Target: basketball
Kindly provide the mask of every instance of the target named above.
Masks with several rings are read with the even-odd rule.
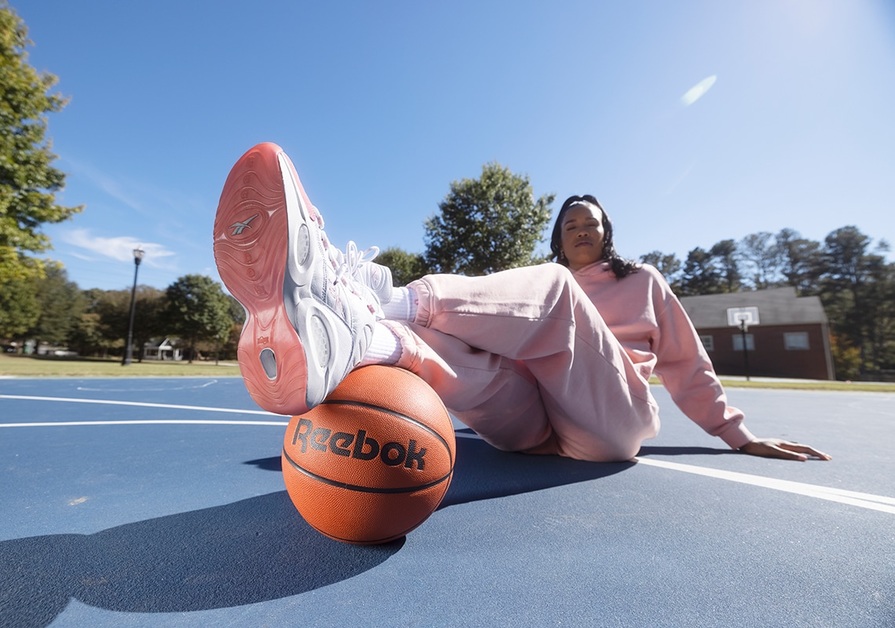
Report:
[[[450,417],[442,401],[428,384],[411,372],[396,367],[375,365],[355,369],[314,409],[290,419],[284,439],[282,467],[287,492],[302,517],[319,532],[335,540],[357,544],[380,544],[402,537],[425,521],[442,501],[451,481],[456,451],[454,431]]]

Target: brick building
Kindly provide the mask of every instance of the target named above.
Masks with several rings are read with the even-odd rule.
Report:
[[[798,297],[794,288],[786,287],[757,291],[685,297],[680,299],[697,330],[711,358],[717,372],[726,375],[746,375],[746,361],[743,354],[744,340],[748,353],[748,375],[757,376],[830,380],[835,378],[831,353],[828,321],[819,297]],[[758,314],[759,323],[748,326],[744,337],[742,330],[729,324],[728,312],[735,308],[741,310],[749,309]]]

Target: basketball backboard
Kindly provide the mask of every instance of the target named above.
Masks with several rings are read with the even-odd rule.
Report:
[[[740,328],[746,328],[752,325],[756,325],[760,323],[758,307],[753,306],[740,307],[727,308],[727,317],[729,326]]]

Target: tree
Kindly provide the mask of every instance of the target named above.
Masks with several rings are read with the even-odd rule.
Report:
[[[665,278],[676,294],[680,291],[680,287],[682,264],[675,254],[665,254],[657,250],[655,250],[640,257],[641,262],[654,266]]]
[[[798,231],[790,229],[782,229],[775,237],[780,256],[780,270],[787,284],[795,288],[800,295],[810,295],[817,294],[819,287],[819,278],[821,271],[821,248],[818,242],[802,238]]]
[[[740,271],[737,256],[737,249],[735,241],[731,239],[726,239],[717,243],[710,249],[711,263],[716,266],[722,279],[724,289],[721,291],[729,293],[741,291],[742,285],[742,275]]]
[[[472,275],[480,275],[535,263],[534,251],[550,218],[550,206],[556,195],[545,195],[535,201],[528,177],[513,174],[506,168],[495,163],[485,164],[480,179],[466,179],[451,183],[450,192],[439,205],[440,214],[427,220],[425,224],[426,251],[424,257],[429,271]]]
[[[833,231],[825,238],[822,256],[823,272],[821,297],[828,311],[832,311],[837,333],[860,351],[861,373],[878,368],[875,359],[881,352],[885,343],[874,335],[878,320],[886,318],[886,304],[877,298],[888,291],[883,287],[887,276],[885,260],[881,254],[872,254],[867,252],[872,240],[854,226],[846,226]],[[882,242],[882,251],[888,246]]]
[[[766,289],[775,283],[780,265],[781,255],[781,248],[775,243],[773,234],[769,232],[758,232],[744,236],[737,245],[737,253],[740,259],[752,269],[751,281],[755,289],[760,290]]]
[[[92,347],[86,350],[82,349],[82,354],[97,352],[105,357],[112,349],[115,354],[119,348],[123,350],[129,321],[130,290],[111,290],[107,291],[94,289],[83,292],[87,302],[87,314],[94,314],[96,318],[85,316],[78,327],[78,339]]]
[[[870,362],[875,370],[895,368],[895,264],[885,262],[884,253],[888,252],[888,244],[884,241],[877,246],[878,254],[871,255],[868,261],[868,280],[866,286],[866,301],[871,311],[866,323],[866,330]]]
[[[102,322],[99,314],[95,312],[85,311],[80,316],[69,336],[69,347],[80,355],[85,356],[100,355],[105,357],[106,353],[102,332]]]
[[[219,346],[227,340],[233,321],[231,314],[231,304],[220,285],[207,276],[193,274],[182,277],[166,289],[168,303],[167,316],[171,329],[187,342],[189,349],[189,361],[194,360],[197,343],[201,341],[213,341]]]
[[[77,327],[86,308],[86,300],[76,284],[68,280],[67,271],[58,263],[47,263],[45,267],[45,277],[37,282],[36,291],[40,309],[40,313],[35,325],[29,331],[27,335],[52,345],[67,345],[70,337]]]
[[[17,306],[15,291],[21,287],[19,281],[35,281],[43,275],[43,263],[26,255],[50,249],[50,239],[39,230],[42,224],[64,221],[83,208],[79,207],[63,207],[55,202],[55,195],[64,185],[64,173],[50,165],[56,158],[46,137],[47,123],[46,114],[60,111],[66,104],[64,97],[49,92],[58,79],[51,74],[38,72],[27,63],[27,27],[5,2],[0,2],[0,278],[0,301]],[[26,307],[8,317],[13,320],[29,319]],[[13,335],[15,327],[0,327],[0,335]],[[33,315],[27,327],[35,323]]]
[[[391,271],[394,285],[399,286],[405,286],[412,281],[423,276],[428,272],[425,260],[423,256],[419,254],[413,254],[396,247],[391,247],[382,251],[377,257],[375,262],[388,267]]]
[[[683,268],[680,287],[682,296],[692,296],[722,293],[726,291],[724,278],[714,262],[714,256],[708,251],[698,247],[689,252]]]
[[[843,339],[834,333],[830,333],[830,350],[835,372],[837,379],[844,380],[851,380],[860,376],[861,368],[861,357],[859,349],[849,344],[848,339]]]
[[[166,315],[168,307],[167,296],[165,292],[154,287],[138,285],[135,296],[135,316],[133,332],[133,346],[137,353],[138,359],[142,363],[143,355],[143,346],[152,339],[164,337],[168,332],[166,320]]]
[[[13,338],[21,336],[37,322],[40,311],[35,282],[32,278],[40,275],[36,268],[23,273],[9,272],[3,268],[2,261],[0,261],[0,338]],[[34,263],[30,260],[25,260],[25,264]]]

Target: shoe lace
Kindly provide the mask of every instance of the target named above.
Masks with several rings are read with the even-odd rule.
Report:
[[[346,251],[343,253],[334,247],[336,264],[337,264],[334,284],[339,282],[345,276],[356,278],[358,271],[362,264],[371,262],[376,258],[380,251],[378,247],[374,246],[360,251],[354,241],[349,241],[346,247]]]

